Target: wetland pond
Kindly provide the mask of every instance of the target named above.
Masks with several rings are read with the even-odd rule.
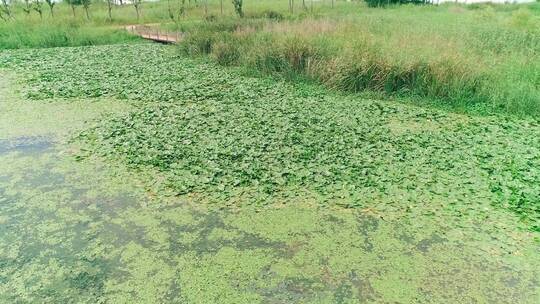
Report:
[[[420,206],[406,213],[391,207],[344,208],[318,205],[308,199],[291,204],[223,208],[194,204],[187,198],[157,194],[135,173],[121,166],[91,156],[80,161],[76,156],[79,148],[70,135],[106,113],[127,110],[113,100],[28,102],[18,92],[13,75],[3,71],[0,84],[0,303],[348,303],[539,303],[539,248],[534,234],[518,224],[514,214],[488,206],[481,207],[491,214],[489,226],[476,217],[457,219],[451,213],[434,217],[428,207]]]

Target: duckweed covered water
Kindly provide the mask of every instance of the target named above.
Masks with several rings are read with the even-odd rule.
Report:
[[[511,222],[500,222],[501,228],[487,228],[481,223],[468,223],[466,228],[441,227],[428,218],[414,217],[390,219],[369,210],[327,209],[308,204],[276,206],[260,210],[245,208],[238,211],[223,211],[198,209],[187,202],[150,199],[119,172],[111,178],[108,167],[71,161],[60,153],[57,147],[38,154],[15,151],[0,156],[1,230],[1,275],[0,293],[2,302],[29,302],[134,303],[178,302],[183,303],[351,303],[360,301],[381,302],[506,302],[533,303],[538,295],[538,250],[530,235],[514,230]]]
[[[48,104],[25,100],[13,89],[19,87],[4,74],[0,81],[0,258],[0,302],[155,303],[342,303],[374,302],[467,303],[536,303],[539,297],[540,254],[534,232],[512,212],[484,203],[451,206],[419,200],[405,207],[378,201],[351,209],[322,203],[310,193],[264,206],[249,204],[231,204],[226,208],[193,200],[188,196],[169,196],[156,192],[153,183],[160,183],[160,175],[138,176],[122,163],[90,155],[80,162],[77,157],[85,146],[67,139],[99,121],[132,109],[112,99],[84,100],[57,100]],[[403,123],[394,123],[394,132],[403,132]],[[49,115],[42,114],[50,108],[56,109]]]

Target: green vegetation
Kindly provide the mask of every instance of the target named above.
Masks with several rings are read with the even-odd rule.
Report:
[[[430,104],[445,108],[472,113],[504,113],[539,116],[540,110],[540,5],[504,6],[457,6],[453,5],[431,6],[392,6],[388,8],[371,8],[359,3],[297,3],[284,1],[231,2],[225,1],[139,3],[132,5],[115,6],[110,2],[93,2],[90,8],[85,1],[73,2],[73,11],[67,3],[54,6],[54,14],[25,14],[24,4],[16,5],[11,9],[14,19],[0,23],[0,49],[30,47],[73,46],[118,43],[135,39],[122,31],[122,25],[141,23],[160,24],[166,28],[186,32],[188,37],[181,45],[183,52],[190,55],[209,54],[223,65],[240,65],[252,72],[284,75],[289,78],[313,80],[334,89],[363,93],[380,98],[388,97],[405,99],[417,104]],[[83,8],[90,10],[88,18],[84,18]]]
[[[139,40],[121,29],[106,27],[100,27],[69,20],[67,21],[50,21],[35,23],[29,23],[25,21],[18,21],[7,24],[0,23],[0,49],[39,48],[70,46],[96,45],[109,44]]]
[[[404,97],[418,104],[428,103],[469,112],[497,112],[538,116],[540,111],[540,14],[535,6],[512,9],[487,6],[472,10],[454,6],[412,6],[386,9],[368,9],[363,7],[338,14],[317,15],[296,20],[229,19],[215,22],[204,22],[192,26],[180,24],[180,28],[189,34],[181,46],[186,55],[209,54],[223,65],[242,65],[259,72],[284,75],[290,78],[304,77],[324,84],[331,88],[355,92],[374,92],[380,96]]]
[[[116,6],[109,2],[73,0],[65,3],[25,2],[0,7],[0,303],[283,303],[537,303],[539,293],[540,171],[540,57],[539,6],[411,6],[369,8],[361,2],[307,1],[166,1]],[[140,22],[187,33],[179,47],[145,43],[123,31],[123,26]]]
[[[15,1],[13,5],[6,4],[0,7],[6,9],[0,10],[6,18],[0,20],[0,49],[41,48],[69,46],[98,45],[120,43],[139,40],[124,31],[123,27],[127,25],[142,24],[156,24],[169,22],[180,23],[188,23],[208,17],[216,20],[219,2],[213,1],[206,7],[203,2],[187,1],[183,3],[166,1],[156,2],[136,2],[137,7],[131,4],[115,5],[113,1],[87,1],[75,0],[58,3],[41,1]],[[273,6],[272,1],[263,1],[255,6],[248,6],[253,13],[266,10]],[[223,8],[223,14],[232,17],[235,13],[232,2],[225,2]],[[8,9],[11,17],[7,18]]]
[[[539,187],[536,181],[540,179],[540,129],[537,121],[505,118],[472,118],[436,111],[333,94],[313,86],[293,85],[271,79],[244,78],[233,72],[171,54],[172,49],[153,45],[130,45],[109,47],[15,52],[5,52],[0,57],[0,65],[35,72],[28,80],[30,88],[25,95],[31,99],[109,97],[138,101],[136,110],[100,122],[96,128],[84,133],[83,137],[92,141],[94,153],[120,160],[132,168],[142,171],[157,171],[165,177],[166,186],[180,195],[196,196],[201,199],[219,203],[235,201],[239,204],[265,204],[308,196],[323,204],[362,208],[371,201],[398,202],[402,209],[421,201],[444,204],[459,214],[463,211],[458,205],[483,202],[513,210],[534,230],[540,229]]]
[[[193,204],[185,198],[167,197],[159,187],[160,175],[135,174],[118,163],[94,157],[75,162],[79,143],[65,144],[70,134],[89,128],[88,120],[98,123],[133,111],[125,103],[109,97],[85,98],[89,92],[75,90],[83,84],[72,84],[71,94],[78,98],[26,100],[18,92],[28,92],[39,77],[63,72],[64,58],[86,60],[108,53],[120,58],[130,46],[56,49],[62,53],[52,57],[49,50],[14,51],[1,54],[3,62],[9,61],[11,72],[0,71],[0,261],[0,303],[214,303],[237,304],[276,303],[387,303],[391,302],[458,303],[485,302],[536,303],[539,290],[537,280],[540,269],[537,242],[512,213],[490,205],[487,200],[455,202],[450,198],[438,202],[421,196],[409,201],[366,200],[362,208],[336,208],[318,203],[308,196],[263,207],[222,208],[231,201],[223,200],[219,205]],[[147,45],[136,48],[133,53],[140,52],[143,61],[158,55],[157,61],[149,61],[142,77],[152,85],[156,74],[147,70],[153,64],[178,62],[190,72],[201,72],[203,86],[210,75],[222,73],[230,84],[231,72],[220,72],[218,67],[180,58],[169,60],[164,47]],[[143,98],[155,96],[156,92],[138,96],[129,84],[141,80],[134,75],[125,75],[126,92],[136,106],[168,105],[162,101],[145,102]],[[241,91],[253,80],[258,88],[260,80],[240,77],[229,90]],[[386,113],[394,116],[414,108],[398,105],[395,112]],[[277,92],[289,94],[291,87],[281,82]],[[37,68],[40,60],[27,57],[44,59],[47,72]],[[168,74],[172,78],[180,76],[164,69],[159,77]],[[395,108],[389,103],[376,103],[384,109]],[[116,66],[101,70],[106,73],[125,66]],[[185,82],[196,85],[192,74]],[[420,116],[413,126],[426,121]],[[371,102],[356,100],[360,105]],[[496,128],[493,121],[487,128]],[[194,91],[201,94],[202,86]]]
[[[135,19],[126,7],[121,8],[121,16],[111,21],[106,16],[104,3],[93,4],[91,8],[87,6],[90,18],[86,18],[83,4],[89,5],[89,1],[73,1],[73,10],[69,3],[56,3],[50,1],[50,5],[44,1],[27,1],[12,5],[12,17],[0,23],[0,49],[39,48],[70,46],[95,45],[122,43],[138,39],[130,35],[123,30],[121,24],[135,23]]]

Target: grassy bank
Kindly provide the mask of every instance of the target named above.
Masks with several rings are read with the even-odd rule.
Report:
[[[41,17],[35,10],[31,10],[29,14],[25,13],[23,4],[17,4],[12,7],[13,18],[5,21],[0,21],[0,49],[39,48],[70,46],[97,45],[123,43],[137,39],[122,30],[122,24],[136,24],[136,16],[134,12],[130,13],[131,6],[119,7],[115,9],[116,18],[112,20],[108,19],[106,6],[101,3],[92,5],[89,10],[89,17],[88,19],[82,7],[77,5],[74,16],[71,7],[64,3],[59,3],[54,6],[54,17],[50,13],[49,8],[43,3],[43,13]]]
[[[181,46],[184,52],[191,55],[209,54],[223,65],[240,65],[259,72],[311,79],[336,89],[355,92],[374,92],[380,95],[405,97],[417,103],[430,103],[461,110],[477,112],[499,112],[523,115],[540,115],[540,21],[539,6],[505,7],[490,6],[468,7],[454,6],[426,7],[404,6],[385,9],[372,9],[352,3],[346,11],[343,4],[340,10],[327,10],[312,14],[308,10],[298,18],[279,12],[266,12],[267,18],[247,18],[242,20],[230,18],[194,23],[180,23],[180,29],[188,33],[188,37]]]
[[[98,45],[118,43],[123,43],[139,39],[118,28],[91,25],[74,21],[46,21],[37,23],[19,22],[12,22],[8,24],[0,24],[0,49],[39,48],[92,45]]]

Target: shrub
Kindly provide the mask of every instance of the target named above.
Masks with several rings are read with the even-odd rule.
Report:
[[[535,18],[534,17],[530,11],[524,8],[520,8],[512,13],[512,15],[510,19],[510,24],[514,27],[527,30],[535,30],[540,26],[540,22],[536,22]]]
[[[232,65],[237,64],[241,55],[238,43],[229,43],[222,41],[217,41],[212,47],[212,54],[218,63],[224,65]]]
[[[197,55],[210,54],[212,50],[212,46],[215,39],[214,34],[208,31],[195,31],[186,36],[181,46],[183,52],[189,55]]]
[[[243,7],[243,0],[232,0],[234,8],[234,9],[236,13],[239,17],[243,17],[244,16]]]
[[[371,7],[380,7],[389,5],[400,4],[425,4],[429,2],[426,0],[365,0],[368,6]]]
[[[271,10],[266,10],[262,12],[262,16],[265,18],[274,20],[279,21],[284,19],[283,13],[282,15],[281,13]]]
[[[212,14],[210,14],[205,17],[205,21],[210,22],[214,22],[218,20],[216,19],[218,19],[216,15]]]

